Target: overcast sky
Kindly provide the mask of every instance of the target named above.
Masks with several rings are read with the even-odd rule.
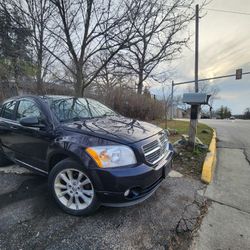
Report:
[[[228,74],[234,74],[237,68],[242,68],[244,72],[250,71],[250,15],[245,15],[229,13],[218,12],[207,10],[202,11],[203,18],[200,21],[200,56],[199,54],[200,63],[199,67],[200,71],[199,74],[200,78],[204,78]],[[231,108],[233,114],[241,114],[246,107],[250,107],[250,75],[245,75],[242,80],[236,80],[233,78],[228,78],[221,80],[210,81],[210,84],[215,84],[220,88],[219,98],[215,103],[215,109],[222,105],[226,105]],[[173,64],[174,71],[173,78],[176,81],[194,80],[194,39],[193,37],[190,44],[191,50],[185,49],[180,59]],[[205,8],[250,13],[250,0],[214,0]],[[176,87],[176,95],[185,91],[186,85]],[[150,90],[160,97],[161,87],[154,87]],[[193,31],[194,22],[190,26],[190,31]]]

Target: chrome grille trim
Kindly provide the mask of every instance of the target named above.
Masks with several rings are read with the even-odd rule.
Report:
[[[156,164],[163,159],[163,158],[168,156],[170,152],[169,151],[167,135],[165,134],[161,135],[159,135],[159,138],[147,144],[142,146],[142,148],[144,155],[146,161],[151,164],[154,165]]]
[[[161,149],[159,145],[158,147],[157,147],[150,151],[144,154],[146,156],[153,154],[154,152],[160,149]]]

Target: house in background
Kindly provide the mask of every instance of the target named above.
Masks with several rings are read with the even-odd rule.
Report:
[[[177,118],[179,119],[186,118],[190,118],[190,108],[184,109],[186,108],[183,108],[178,105],[174,105],[173,108],[173,118]],[[170,118],[171,111],[171,107],[170,106],[168,112],[167,117]]]

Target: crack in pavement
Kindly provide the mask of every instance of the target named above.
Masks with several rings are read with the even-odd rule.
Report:
[[[224,149],[222,148],[227,149],[236,149],[241,150],[250,149],[250,147],[249,146],[243,147],[239,147],[241,146],[237,147],[234,145],[230,147],[231,146],[223,146],[217,145],[217,148],[221,148]]]
[[[196,191],[194,198],[192,202],[187,204],[184,208],[179,221],[178,222],[175,229],[176,233],[188,232],[192,232],[198,228],[199,226],[198,220],[202,215],[202,211],[203,207],[207,205],[207,198],[203,195],[205,194],[201,195],[200,196],[199,191],[205,191],[206,187],[203,187],[205,188]]]
[[[217,144],[217,148],[220,149],[227,149],[238,150],[242,150],[243,152],[244,157],[245,155],[245,159],[248,163],[250,166],[250,158],[249,160],[250,153],[248,157],[247,150],[249,149],[250,151],[250,147],[249,146],[243,147],[238,147],[232,146],[234,147],[224,146],[218,146]]]
[[[212,202],[217,203],[221,205],[229,207],[237,210],[241,212],[246,213],[250,215],[250,211],[243,210],[238,207],[228,204],[221,202],[217,200],[212,199],[208,197],[207,198],[208,200]]]
[[[238,150],[242,150],[246,160],[250,166],[250,160],[249,158],[250,154],[249,153],[249,157],[247,153],[248,148],[250,151],[250,147],[249,146],[243,147],[238,147],[232,146],[234,147],[226,146],[218,146],[217,144],[217,148],[222,149],[227,149]]]
[[[247,157],[249,157],[246,151],[246,149],[244,149],[243,152],[244,155],[246,160],[250,166],[250,159]]]

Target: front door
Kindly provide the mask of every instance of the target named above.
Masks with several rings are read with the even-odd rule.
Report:
[[[46,120],[46,118],[35,101],[30,99],[21,99],[17,107],[16,114],[16,124],[12,126],[13,130],[12,133],[14,134],[12,143],[15,154],[17,160],[39,169],[43,171],[47,171],[46,160],[46,156],[49,144],[53,140],[53,136],[44,123],[45,127],[43,128],[38,128],[22,126],[19,121],[25,117],[37,117],[41,123]]]

